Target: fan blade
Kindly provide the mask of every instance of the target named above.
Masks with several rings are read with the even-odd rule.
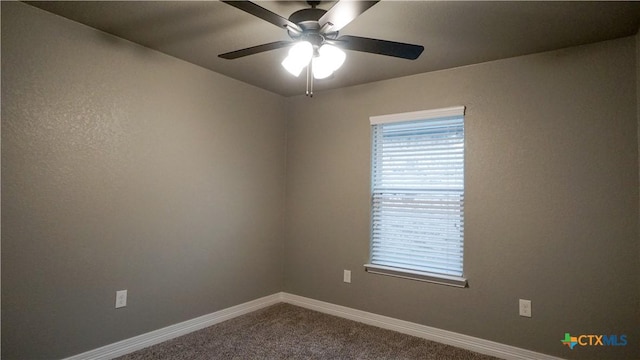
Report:
[[[237,8],[259,18],[260,18],[281,28],[290,28],[298,32],[302,32],[302,29],[296,24],[283,17],[272,12],[250,1],[243,1],[233,0],[235,1],[222,0],[222,2]]]
[[[220,57],[226,59],[234,59],[263,52],[277,49],[289,46],[293,43],[289,41],[277,41],[269,43],[255,46],[222,54],[218,55]]]
[[[336,40],[336,45],[342,48],[350,50],[372,53],[413,60],[417,59],[424,50],[423,46],[390,41],[353,36],[342,36]]]
[[[322,26],[327,23],[333,25],[328,29],[331,31],[338,31],[341,29],[378,2],[379,1],[339,1],[318,20],[318,23]]]

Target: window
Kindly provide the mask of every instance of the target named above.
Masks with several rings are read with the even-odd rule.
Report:
[[[467,283],[463,276],[464,189],[464,106],[442,109],[371,117],[372,131],[372,199],[370,264],[364,265],[368,272],[464,287]]]

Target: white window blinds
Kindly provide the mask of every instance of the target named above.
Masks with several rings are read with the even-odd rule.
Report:
[[[372,117],[372,207],[371,264],[379,268],[388,268],[395,272],[405,269],[410,273],[442,275],[446,277],[463,277],[464,195],[464,106],[429,111]]]

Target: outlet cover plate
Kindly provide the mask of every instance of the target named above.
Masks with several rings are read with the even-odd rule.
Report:
[[[529,317],[529,319],[532,315],[531,306],[531,300],[520,299],[519,302],[519,315],[525,317]]]
[[[116,297],[115,308],[119,308],[124,307],[127,305],[127,290],[121,290],[116,292]]]

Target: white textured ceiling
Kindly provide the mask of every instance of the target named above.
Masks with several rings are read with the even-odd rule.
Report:
[[[315,81],[316,91],[365,83],[555,49],[633,35],[637,32],[640,22],[640,2],[551,2],[417,1],[381,1],[340,31],[340,35],[353,35],[423,45],[425,50],[418,60],[413,61],[378,55],[348,51],[346,64],[332,78]],[[305,93],[306,77],[295,78],[284,71],[280,65],[288,50],[279,49],[234,60],[220,59],[217,54],[279,40],[289,40],[286,31],[231,6],[217,1],[58,1],[27,3],[109,33],[253,85],[287,96]],[[258,1],[259,5],[285,17],[308,5],[303,1]],[[327,10],[334,2],[324,2],[319,6]]]

